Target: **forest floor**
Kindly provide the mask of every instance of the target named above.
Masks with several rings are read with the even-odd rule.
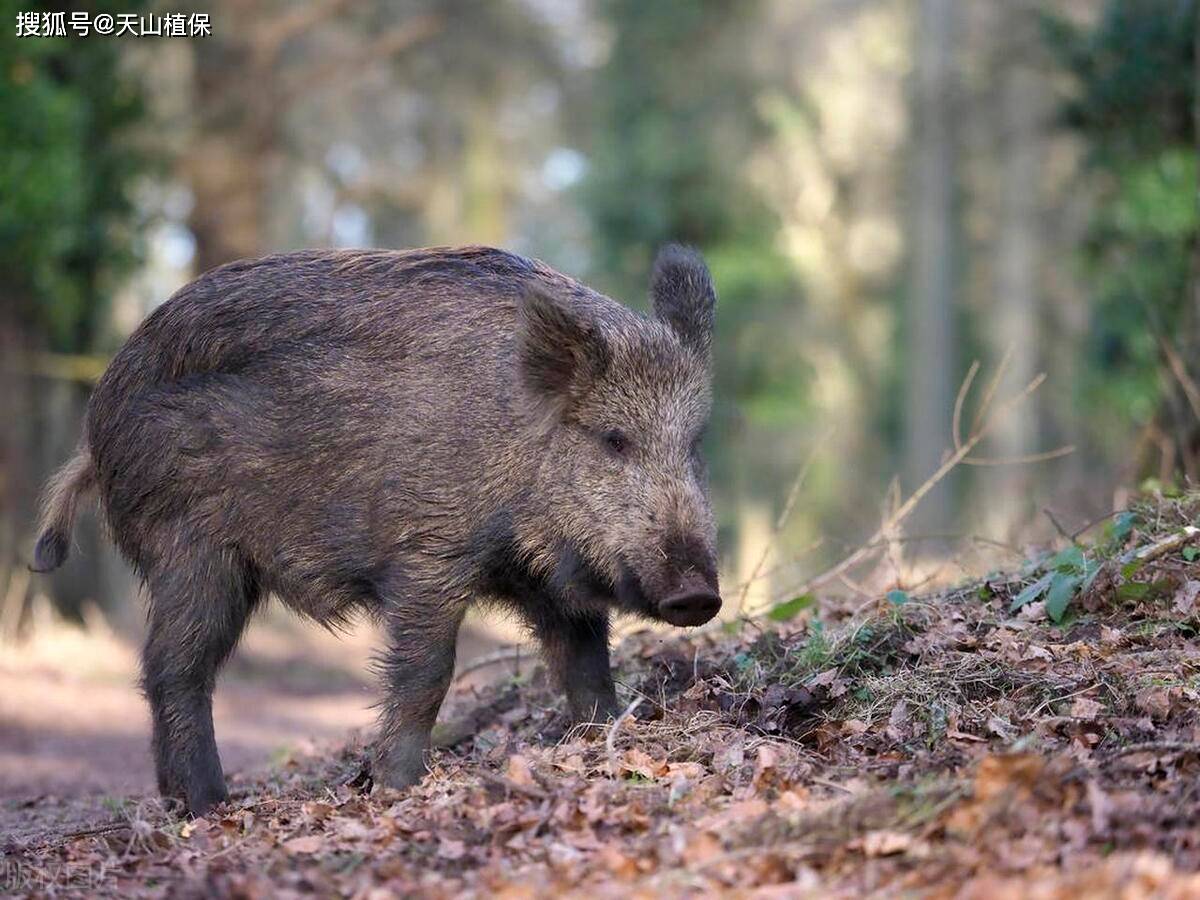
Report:
[[[1200,895],[1200,622],[1200,502],[1195,497],[1157,502],[1106,522],[1092,539],[1067,543],[1012,570],[923,596],[894,589],[877,598],[796,597],[761,618],[698,633],[643,632],[622,640],[614,653],[626,716],[589,734],[565,732],[562,705],[538,668],[526,677],[453,691],[429,778],[409,791],[372,790],[361,742],[327,739],[263,771],[230,775],[232,802],[205,820],[180,821],[153,799],[128,797],[91,822],[20,831],[0,843],[0,891],[51,895],[288,897],[309,894],[356,896],[671,896],[731,893],[770,896],[1191,897]]]

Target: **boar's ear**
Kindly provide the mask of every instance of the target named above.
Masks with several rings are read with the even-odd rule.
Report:
[[[551,293],[544,285],[533,283],[528,286],[518,305],[517,334],[520,374],[525,387],[539,403],[547,404],[548,411],[564,411],[572,401],[586,392],[607,367],[608,351],[598,324],[568,298]]]
[[[708,268],[699,252],[692,248],[670,243],[659,252],[652,273],[650,290],[655,316],[670,326],[678,335],[684,344],[705,353],[710,351],[714,322],[716,295]]]

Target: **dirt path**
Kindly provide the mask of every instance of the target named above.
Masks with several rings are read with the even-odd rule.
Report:
[[[88,631],[42,620],[29,644],[0,648],[0,846],[5,840],[103,818],[118,798],[154,795],[155,781],[149,746],[149,714],[138,687],[135,642],[119,638],[101,625]],[[225,670],[214,700],[214,721],[224,768],[238,777],[260,777],[289,756],[369,732],[376,695],[368,664],[375,643],[373,630],[365,625],[341,637],[277,617],[257,625]],[[478,630],[465,632],[459,659],[470,660],[495,646],[494,640]]]

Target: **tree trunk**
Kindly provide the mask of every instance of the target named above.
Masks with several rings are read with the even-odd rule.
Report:
[[[912,278],[909,297],[906,426],[907,473],[914,486],[936,469],[948,445],[956,368],[955,313],[955,219],[956,151],[953,115],[955,0],[920,0],[917,25],[914,109],[915,114]],[[949,522],[951,507],[950,485],[943,485],[928,497],[914,519],[916,529],[943,530]]]
[[[989,331],[994,360],[1011,352],[1009,382],[1017,390],[1036,376],[1038,365],[1039,277],[1039,181],[1043,149],[1044,83],[1030,55],[1038,40],[1028,13],[1019,7],[1000,15],[1008,43],[1017,49],[999,62],[1001,77],[999,120],[999,225],[996,241],[994,309]],[[1028,467],[1009,466],[987,474],[989,503],[987,533],[1003,534],[1031,519],[1037,511],[1029,507],[1030,485],[1037,471]],[[1018,457],[1034,451],[1038,431],[1036,397],[999,423],[994,445],[997,457]]]
[[[267,244],[267,213],[271,167],[281,138],[282,106],[270,88],[277,80],[267,68],[274,63],[274,56],[257,52],[247,37],[254,19],[247,4],[228,3],[223,26],[211,36],[195,43],[195,71],[196,133],[182,160],[182,177],[194,194],[189,226],[196,241],[195,271],[199,273],[235,259],[260,255]]]

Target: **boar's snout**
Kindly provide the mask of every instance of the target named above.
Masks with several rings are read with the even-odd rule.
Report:
[[[671,594],[661,601],[658,606],[658,614],[664,621],[677,626],[698,626],[711,620],[721,608],[721,599],[717,592],[700,576],[690,576],[685,578],[679,590]]]

